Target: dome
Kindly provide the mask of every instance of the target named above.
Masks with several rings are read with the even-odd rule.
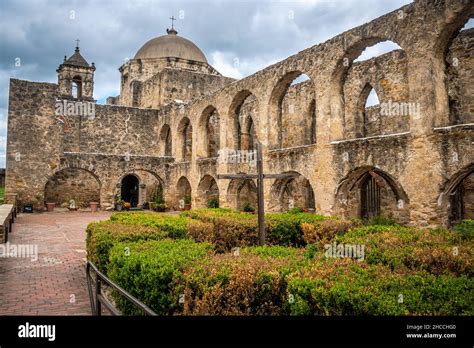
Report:
[[[147,42],[139,49],[134,58],[137,59],[158,58],[175,57],[190,60],[207,63],[207,59],[201,50],[191,41],[177,35],[177,30],[172,29],[167,31],[167,35],[160,36],[152,39]]]

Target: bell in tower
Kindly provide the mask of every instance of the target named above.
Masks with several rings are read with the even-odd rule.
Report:
[[[58,76],[58,81],[60,97],[67,99],[76,99],[81,100],[94,101],[93,94],[94,75],[95,67],[94,63],[90,64],[81,56],[79,48],[79,40],[77,40],[77,44],[73,55],[67,59],[64,56],[64,62],[57,68]]]

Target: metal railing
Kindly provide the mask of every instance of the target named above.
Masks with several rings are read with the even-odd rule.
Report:
[[[102,292],[102,285],[103,283],[109,286],[115,290],[139,309],[140,309],[143,315],[149,315],[154,316],[158,315],[154,311],[116,284],[101,272],[97,268],[91,261],[87,261],[86,266],[86,276],[89,296],[92,314],[98,316],[102,316],[102,305],[110,311],[112,315],[123,315],[120,311],[114,307],[112,303],[106,298]],[[92,276],[91,271],[95,273],[95,291],[93,290],[92,281]]]

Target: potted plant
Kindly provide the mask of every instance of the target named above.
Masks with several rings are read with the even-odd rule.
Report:
[[[251,204],[251,203],[247,201],[248,202],[245,202],[243,206],[243,210],[244,212],[255,213],[255,209]]]
[[[184,204],[184,210],[190,210],[191,208],[191,196],[189,195],[185,195],[183,199],[184,199],[185,206]]]
[[[211,198],[213,199],[209,199],[207,203],[207,207],[210,208],[219,208],[219,202],[217,198]]]
[[[159,212],[163,212],[167,209],[166,208],[165,202],[163,196],[163,191],[160,185],[156,190],[154,195],[153,202],[150,203],[150,206],[152,210]]]
[[[47,211],[49,212],[53,212],[54,210],[55,204],[57,204],[52,202],[48,202],[46,203]]]
[[[115,196],[115,210],[117,211],[121,211],[123,207],[123,201],[120,194],[117,193]]]
[[[90,202],[90,208],[92,212],[96,212],[99,204],[99,202]]]

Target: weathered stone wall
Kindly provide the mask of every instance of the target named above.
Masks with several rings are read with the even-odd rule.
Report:
[[[447,67],[447,84],[450,107],[450,123],[455,124],[474,123],[474,57],[472,53],[474,45],[474,27],[463,31],[454,39],[446,57]]]
[[[141,85],[139,100],[139,106],[146,108],[157,108],[163,105],[175,102],[177,100],[188,102],[192,100],[212,93],[220,89],[234,80],[217,75],[206,74],[186,71],[182,71],[175,69],[165,68],[153,77],[145,81]]]
[[[200,62],[171,57],[169,58],[141,59],[131,59],[120,68],[121,76],[121,92],[119,98],[113,102],[121,105],[143,107],[152,107],[156,108],[178,99],[185,101],[189,101],[204,94],[209,94],[235,80],[230,78],[224,77],[208,64]]]
[[[177,181],[184,176],[189,183],[194,206],[204,204],[198,188],[204,176],[238,172],[253,173],[256,168],[244,163],[226,163],[205,157],[208,138],[202,117],[211,106],[219,113],[220,148],[237,149],[239,143],[249,144],[251,138],[245,125],[252,115],[254,137],[264,145],[264,170],[271,173],[298,172],[313,188],[316,212],[324,214],[357,215],[360,208],[360,191],[349,183],[373,170],[388,183],[381,205],[399,221],[419,225],[447,224],[449,220],[449,195],[474,168],[473,133],[472,118],[472,30],[456,33],[474,13],[473,3],[459,0],[417,1],[303,51],[241,80],[228,84],[211,94],[200,93],[200,97],[183,104],[172,104],[155,109],[108,106],[97,107],[97,118],[82,120],[75,135],[66,140],[61,125],[53,118],[56,84],[38,84],[15,80],[11,81],[7,158],[7,192],[17,192],[22,201],[30,201],[37,193],[43,193],[46,182],[58,169],[60,161],[81,165],[95,174],[101,181],[101,205],[110,206],[122,176],[142,169],[162,180],[167,204],[176,207],[182,188]],[[419,104],[421,112],[407,116],[382,118],[377,107],[364,110],[369,121],[365,134],[359,138],[354,132],[362,126],[357,119],[362,92],[367,83],[376,88],[381,103],[388,100]],[[255,197],[252,184],[244,185],[220,178],[217,182],[221,206],[241,207],[242,203]],[[397,43],[403,49],[360,63],[352,63],[366,47],[387,40]],[[183,160],[180,126],[186,117],[192,128],[191,158]],[[172,138],[171,156],[162,157],[164,146],[160,133],[165,125],[169,126]],[[316,117],[315,138],[309,143],[307,111],[313,100]],[[33,142],[39,149],[23,162],[15,162],[15,151],[28,151]],[[129,99],[119,98],[120,103],[139,106],[140,82],[138,80],[137,94]],[[264,186],[267,209],[275,181],[266,179]],[[288,88],[292,80],[303,72],[312,80]],[[457,73],[445,60],[453,61],[453,56],[458,57]],[[150,87],[147,94],[151,104],[154,87]],[[241,120],[241,133],[235,119]],[[147,68],[135,66],[136,72]],[[127,162],[127,150],[132,155]]]
[[[344,85],[345,119],[345,138],[349,139],[354,138],[404,132],[409,130],[410,122],[410,114],[399,114],[390,108],[390,113],[381,112],[380,108],[371,107],[366,109],[365,104],[371,87],[375,89],[381,105],[385,103],[392,105],[409,101],[409,95],[407,73],[407,63],[406,54],[401,50],[397,50],[366,61],[355,63],[349,68]],[[364,111],[366,118],[365,124],[363,115]]]
[[[45,202],[56,203],[57,206],[68,207],[70,200],[74,200],[76,207],[88,207],[90,202],[100,202],[100,184],[92,174],[81,169],[68,168],[58,172],[48,180],[46,184],[44,198]]]

